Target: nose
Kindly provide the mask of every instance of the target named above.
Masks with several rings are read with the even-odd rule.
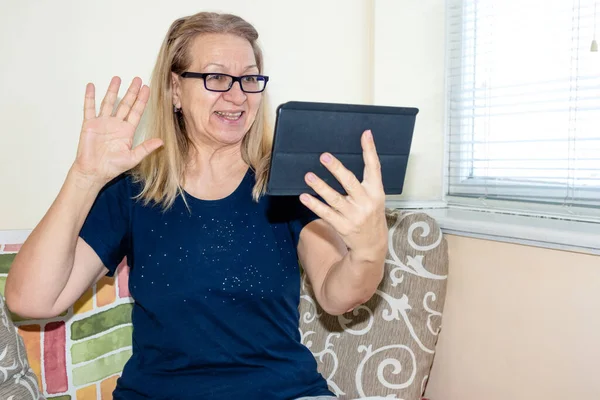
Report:
[[[241,105],[245,102],[247,98],[246,94],[241,89],[241,82],[237,81],[239,82],[234,82],[230,90],[224,93],[223,96],[225,100],[237,105]]]

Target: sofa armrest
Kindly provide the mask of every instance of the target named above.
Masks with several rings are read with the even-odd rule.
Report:
[[[301,340],[313,353],[317,361],[319,370],[327,380],[331,390],[342,398],[352,399],[361,397],[394,395],[405,400],[419,400],[423,394],[434,356],[445,298],[448,267],[448,257],[446,241],[436,221],[424,213],[393,210],[387,209],[386,213],[389,237],[384,277],[374,296],[366,303],[341,316],[332,316],[325,313],[316,301],[306,275],[303,275],[300,308],[300,322]]]

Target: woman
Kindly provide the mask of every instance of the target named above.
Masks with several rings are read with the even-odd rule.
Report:
[[[267,126],[265,92],[268,77],[263,76],[263,60],[255,29],[241,18],[227,14],[201,13],[174,21],[163,42],[152,77],[152,92],[135,78],[121,102],[114,108],[121,80],[113,78],[96,116],[94,85],[87,84],[83,123],[77,155],[58,197],[23,246],[13,264],[6,286],[7,303],[15,313],[34,318],[54,317],[68,308],[100,277],[112,274],[125,255],[131,267],[129,285],[133,299],[133,352],[114,391],[114,399],[294,399],[310,396],[332,396],[309,350],[301,344],[298,329],[299,275],[298,258],[302,264],[324,311],[339,315],[370,299],[381,279],[387,244],[384,197],[376,149],[369,131],[361,137],[366,167],[362,184],[330,154],[322,154],[321,161],[343,184],[349,195],[343,197],[310,172],[305,180],[327,204],[305,193],[298,198],[268,198],[264,193],[272,134]],[[151,101],[149,139],[132,149],[133,136],[149,97]]]

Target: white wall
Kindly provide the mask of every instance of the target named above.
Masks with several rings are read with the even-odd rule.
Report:
[[[101,2],[66,0],[50,2],[31,0],[13,1],[2,0],[0,17],[0,210],[0,230],[34,228],[57,194],[75,154],[81,121],[82,102],[85,85],[89,80],[97,85],[98,102],[112,75],[119,75],[126,84],[136,75],[148,81],[162,38],[174,18],[204,10],[233,12],[247,19],[258,28],[265,53],[272,108],[287,100],[303,100],[416,106],[420,108],[404,198],[422,200],[441,198],[441,155],[442,131],[441,117],[443,58],[443,23],[441,19],[444,3],[440,0],[340,0],[332,1],[222,0],[218,2],[203,0],[179,0],[175,2],[130,0],[105,0]]]
[[[443,0],[376,0],[374,15],[374,61],[373,100],[375,104],[418,107],[420,111],[417,118],[403,195],[389,198],[420,201],[441,199],[442,193],[444,150],[444,102],[445,98],[444,79],[445,49],[445,5]]]

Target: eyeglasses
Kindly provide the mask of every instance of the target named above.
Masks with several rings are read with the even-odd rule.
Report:
[[[226,92],[230,90],[234,82],[239,82],[242,91],[246,93],[259,93],[265,90],[269,77],[262,75],[246,75],[238,77],[221,73],[208,73],[184,72],[179,75],[184,78],[190,78],[203,79],[205,88],[210,91],[217,92]]]

